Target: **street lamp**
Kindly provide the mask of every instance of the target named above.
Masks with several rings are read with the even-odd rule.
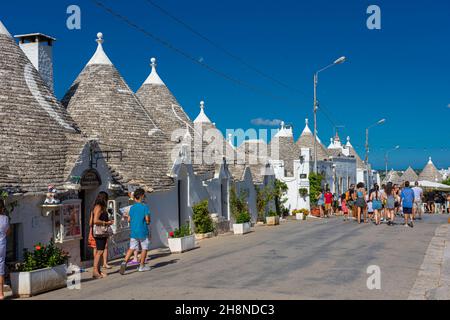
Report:
[[[386,150],[385,157],[385,174],[387,178],[388,170],[388,156],[389,152],[394,151],[400,148],[400,146],[398,145],[393,148],[387,151]]]
[[[386,122],[386,119],[384,118],[382,119],[381,119],[375,123],[366,128],[366,141],[365,146],[366,152],[365,157],[365,161],[367,168],[367,190],[369,190],[369,162],[368,164],[369,156],[369,129],[375,126],[380,125]]]
[[[316,117],[318,107],[317,94],[318,74],[323,71],[331,67],[342,63],[346,61],[346,57],[342,56],[334,61],[333,63],[321,69],[314,74],[314,106],[313,110],[314,114],[314,151],[313,149],[314,155],[314,173],[318,174],[317,173],[317,115]]]

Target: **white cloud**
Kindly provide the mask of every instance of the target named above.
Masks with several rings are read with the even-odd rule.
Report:
[[[278,126],[281,124],[282,120],[276,119],[271,119],[255,118],[257,119],[252,119],[251,122],[253,125],[260,126]]]

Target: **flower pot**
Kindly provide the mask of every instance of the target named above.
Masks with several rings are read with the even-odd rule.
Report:
[[[313,216],[320,217],[320,210],[317,206],[315,209],[314,207],[311,211],[311,213]]]
[[[296,213],[296,220],[303,220],[304,214],[302,213]]]
[[[233,224],[233,231],[235,235],[242,235],[250,232],[250,223],[243,223],[241,224]]]
[[[178,238],[169,238],[168,241],[169,247],[171,252],[174,253],[181,253],[192,249],[195,248],[195,235],[191,235],[186,237]]]
[[[270,216],[266,217],[266,224],[271,226],[278,225],[279,225],[280,221],[279,216],[271,216],[269,217]]]
[[[14,296],[25,297],[30,297],[40,293],[62,288],[67,286],[66,265],[60,265],[54,267],[36,270],[28,272],[13,272],[10,274],[11,280],[11,287]]]
[[[196,232],[195,237],[196,240],[200,240],[208,238],[212,238],[213,236],[213,232],[208,232],[210,233],[201,233],[197,234]]]

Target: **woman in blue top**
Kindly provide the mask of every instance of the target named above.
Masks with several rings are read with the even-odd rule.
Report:
[[[320,216],[322,219],[324,215],[324,211],[323,207],[325,203],[324,198],[324,194],[322,189],[321,188],[319,195],[317,197],[318,202],[317,203],[319,207],[320,211]]]
[[[357,208],[357,217],[359,225],[361,222],[361,213],[364,213],[364,223],[367,223],[367,211],[365,210],[366,206],[366,202],[365,199],[366,195],[366,191],[364,187],[364,183],[361,182],[357,184],[357,198],[355,204]]]

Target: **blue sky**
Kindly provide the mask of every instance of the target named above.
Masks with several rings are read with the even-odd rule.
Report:
[[[227,75],[258,88],[258,92],[220,77],[112,16],[88,0],[54,1],[19,1],[2,2],[0,18],[12,34],[42,32],[58,38],[54,50],[56,94],[60,99],[95,51],[96,32],[103,31],[105,51],[133,90],[137,90],[148,74],[150,57],[157,57],[159,74],[191,117],[197,117],[199,100],[205,100],[207,113],[220,129],[253,127],[251,120],[257,118],[283,120],[293,125],[296,139],[301,132],[306,117],[312,120],[313,73],[344,54],[348,62],[320,73],[318,99],[328,115],[318,112],[318,131],[321,139],[327,146],[336,126],[346,126],[339,129],[342,140],[349,135],[353,144],[363,157],[364,151],[364,129],[381,118],[387,118],[386,124],[370,130],[371,160],[375,168],[384,168],[384,152],[398,144],[400,149],[390,154],[389,167],[404,169],[410,164],[415,168],[423,168],[430,155],[438,167],[450,167],[450,15],[450,2],[445,0],[427,1],[379,1],[372,2],[357,0],[340,1],[328,0],[304,1],[208,1],[152,0],[212,40],[259,70],[288,85],[289,89],[261,76],[179,25],[143,0],[117,1],[99,0],[149,32]],[[81,7],[81,30],[69,30],[66,26],[66,9],[71,3]],[[366,26],[366,9],[371,3],[381,7],[381,30],[369,30]]]

